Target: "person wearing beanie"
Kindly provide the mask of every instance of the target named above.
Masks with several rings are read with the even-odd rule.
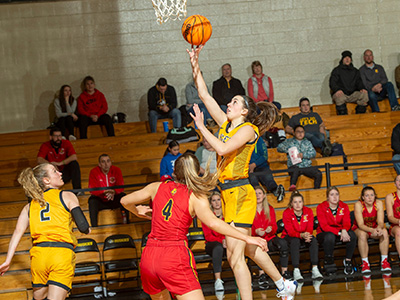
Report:
[[[389,82],[384,69],[381,65],[375,64],[374,59],[373,53],[370,49],[364,50],[364,60],[365,64],[360,68],[360,74],[364,85],[368,91],[369,103],[373,112],[379,112],[380,110],[378,105],[378,101],[388,98],[392,111],[396,111],[400,110],[393,84]]]
[[[365,113],[368,102],[368,95],[361,78],[359,70],[352,65],[352,53],[348,50],[342,52],[342,58],[340,61],[338,66],[333,69],[329,81],[329,85],[331,92],[332,99],[336,105],[336,110],[338,115],[347,115],[348,113],[346,103],[357,103],[356,109],[356,113]]]

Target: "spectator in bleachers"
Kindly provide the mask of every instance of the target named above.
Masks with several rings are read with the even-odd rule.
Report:
[[[207,125],[205,124],[215,125],[215,123],[212,118],[210,114],[204,104],[199,97],[197,88],[193,79],[193,81],[187,84],[185,89],[186,101],[186,109],[188,113],[192,113],[194,116],[193,104],[197,104],[201,111],[204,115],[204,124]],[[208,87],[207,85],[207,89],[210,94],[210,91]]]
[[[177,98],[175,88],[172,86],[167,84],[167,80],[164,78],[159,78],[155,86],[151,87],[148,92],[147,96],[149,113],[148,114],[149,121],[151,133],[155,133],[157,130],[157,120],[162,119],[171,118],[173,121],[173,127],[177,128],[181,127],[181,113],[177,107]]]
[[[55,112],[58,119],[56,125],[61,131],[63,136],[71,141],[76,140],[76,138],[74,135],[74,123],[78,121],[78,117],[75,113],[77,105],[77,102],[72,95],[72,91],[70,85],[63,85],[60,89],[58,97],[54,100]]]
[[[299,101],[300,113],[295,115],[291,117],[288,124],[285,128],[285,131],[289,134],[294,135],[294,128],[298,125],[303,125],[305,132],[305,136],[312,144],[316,148],[321,148],[323,156],[329,156],[332,151],[332,146],[327,136],[324,123],[322,119],[318,113],[312,111],[309,98],[303,97]]]
[[[211,155],[211,159],[209,168],[211,173],[215,173],[217,170],[217,155],[215,150],[209,143],[206,138],[203,137],[203,141],[201,146],[196,150],[195,155],[199,161],[200,165],[200,173],[203,175]]]
[[[240,80],[232,77],[232,68],[230,64],[226,62],[221,68],[222,72],[222,76],[217,80],[213,82],[212,93],[213,97],[224,112],[226,112],[228,103],[230,103],[233,97],[237,95],[245,95],[245,91],[242,84]]]
[[[260,61],[253,61],[251,65],[253,75],[248,80],[247,88],[248,94],[252,99],[256,102],[264,101],[271,102],[280,110],[282,105],[278,102],[274,101],[274,93],[273,86],[271,78],[263,73],[263,68]]]
[[[77,155],[72,144],[69,140],[62,140],[62,133],[59,128],[55,127],[50,130],[50,140],[42,144],[39,150],[37,157],[37,164],[50,163],[56,167],[62,174],[63,181],[66,183],[71,180],[72,182],[73,189],[81,189],[81,175],[80,168],[79,164],[77,160]],[[78,195],[82,195],[79,191]]]
[[[378,102],[388,97],[392,112],[393,111],[400,110],[397,99],[393,84],[389,82],[384,69],[381,65],[375,64],[374,59],[373,53],[370,49],[364,50],[364,60],[365,64],[360,68],[360,73],[363,83],[365,87],[368,92],[369,104],[373,112],[380,112]]]
[[[393,150],[393,155],[392,160],[400,160],[400,123],[398,123],[393,129],[391,137],[391,147]],[[393,164],[396,171],[397,175],[400,175],[400,163],[398,162]]]
[[[289,245],[292,263],[294,269],[293,274],[294,280],[299,281],[297,282],[304,280],[299,269],[300,259],[300,245],[304,246],[309,249],[311,265],[312,265],[312,279],[315,280],[323,278],[318,268],[318,243],[316,238],[313,234],[314,228],[314,215],[312,210],[304,205],[304,198],[298,191],[294,191],[291,195],[287,209],[283,212],[283,218],[284,228],[281,237],[285,239]]]
[[[120,208],[123,222],[125,224],[129,223],[129,212],[120,204],[121,198],[125,195],[123,188],[114,189],[110,189],[94,191],[90,191],[91,195],[88,201],[91,224],[92,227],[98,227],[98,212],[105,209],[115,209]],[[124,185],[123,177],[120,168],[113,166],[110,156],[107,154],[101,154],[98,159],[98,165],[90,171],[89,180],[89,188],[111,187]]]
[[[277,197],[277,201],[280,202],[284,199],[285,194],[285,190],[282,184],[278,185],[275,181],[271,170],[269,166],[268,159],[268,150],[264,140],[261,137],[257,140],[256,145],[251,157],[249,165],[249,176],[250,184],[254,187],[259,186],[260,183],[266,187],[267,191],[271,192]]]
[[[78,98],[77,101],[77,113],[78,111],[80,122],[79,120],[80,139],[87,139],[87,129],[89,125],[105,125],[108,136],[115,136],[114,129],[111,117],[107,113],[108,109],[108,105],[104,94],[99,91],[95,88],[95,82],[92,76],[86,76],[82,83],[84,90]]]
[[[391,223],[389,232],[391,236],[395,237],[395,243],[397,252],[400,259],[400,175],[397,175],[394,182],[396,189],[393,193],[388,194],[385,199],[385,203],[387,215],[389,222]]]
[[[286,140],[279,144],[276,151],[283,153],[287,153],[287,164],[289,169],[290,177],[290,186],[289,191],[294,191],[296,188],[297,180],[300,175],[304,175],[314,179],[314,188],[319,189],[321,185],[322,179],[322,172],[316,167],[310,166],[312,165],[311,158],[314,158],[316,156],[316,152],[311,142],[305,138],[305,131],[303,126],[299,125],[294,127],[294,137]],[[293,152],[292,155],[289,153]]]
[[[173,178],[174,169],[174,165],[177,158],[178,158],[182,155],[179,151],[179,143],[176,141],[171,141],[168,145],[164,153],[164,155],[161,161],[160,166],[160,177],[162,181]]]
[[[331,73],[329,84],[331,91],[332,98],[336,105],[336,110],[338,115],[347,115],[348,113],[346,103],[357,103],[356,113],[365,113],[368,102],[368,94],[364,86],[358,69],[353,66],[352,61],[352,53],[347,50],[342,52],[342,58],[339,64]]]
[[[268,203],[266,192],[261,186],[256,186],[255,189],[257,201],[257,210],[252,227],[252,236],[259,236],[267,240],[268,244],[268,248],[270,252],[277,251],[279,252],[281,269],[282,276],[287,279],[291,278],[287,271],[288,269],[288,259],[289,249],[286,241],[276,235],[277,229],[277,222],[274,208]],[[268,284],[267,278],[263,270],[260,269],[258,283],[261,288]]]
[[[386,272],[391,271],[391,267],[388,261],[389,237],[384,220],[384,210],[383,203],[378,200],[374,188],[367,186],[362,189],[360,199],[354,206],[354,211],[355,221],[352,230],[356,233],[358,240],[358,248],[362,260],[361,271],[362,274],[367,274],[371,273],[368,257],[368,252],[369,248],[368,243],[368,238],[371,238],[379,240],[379,246],[381,254],[381,271]]]
[[[354,268],[351,261],[357,244],[357,236],[351,229],[351,223],[350,212],[347,204],[341,201],[340,202],[339,191],[335,186],[328,188],[326,192],[327,200],[318,205],[317,210],[318,225],[317,232],[317,237],[319,244],[323,246],[324,252],[324,263],[325,271],[328,275],[335,274],[337,269],[334,260],[334,250],[336,242],[343,242],[346,246],[346,255],[343,261],[345,274],[349,275],[354,273]]]
[[[225,236],[216,232],[212,230],[204,224],[202,224],[203,231],[206,244],[206,253],[212,257],[213,269],[215,280],[214,286],[215,288],[215,292],[219,292],[224,291],[224,287],[223,282],[221,278],[222,266],[222,259],[226,245]],[[209,198],[210,203],[210,207],[213,212],[218,219],[224,220],[222,213],[221,196],[219,192],[214,191]]]

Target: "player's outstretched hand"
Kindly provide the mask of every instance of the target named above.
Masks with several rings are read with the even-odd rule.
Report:
[[[203,45],[201,45],[194,48],[190,49],[192,50],[186,49],[187,53],[188,52],[190,59],[192,67],[194,67],[198,64],[199,54],[203,47]]]
[[[137,216],[143,218],[150,220],[152,219],[152,217],[146,214],[152,212],[152,210],[149,206],[145,205],[138,205],[137,207],[136,205],[137,212]]]
[[[196,124],[198,128],[203,125],[204,125],[204,116],[197,104],[195,104],[194,103],[193,108],[195,114],[190,113],[191,118],[192,117]]]
[[[268,244],[266,240],[262,238],[258,237],[253,237],[249,236],[247,239],[247,244],[250,244],[258,246],[264,251],[266,252],[270,249],[268,249]]]
[[[7,272],[10,266],[10,264],[5,262],[1,265],[0,266],[0,275],[3,276],[5,272]]]

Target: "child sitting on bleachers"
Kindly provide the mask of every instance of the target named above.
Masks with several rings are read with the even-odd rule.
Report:
[[[168,145],[167,149],[165,150],[164,155],[161,161],[160,166],[160,177],[162,181],[173,178],[174,166],[176,159],[180,157],[182,155],[179,151],[179,143],[176,141],[171,141]]]
[[[294,129],[294,138],[287,139],[278,145],[277,151],[283,153],[287,153],[288,160],[287,163],[289,169],[290,177],[290,186],[289,191],[295,191],[298,178],[301,174],[314,179],[314,188],[316,189],[320,188],[322,180],[322,172],[316,167],[311,166],[312,163],[310,159],[316,157],[316,152],[311,142],[305,138],[305,131],[303,126],[297,125]]]

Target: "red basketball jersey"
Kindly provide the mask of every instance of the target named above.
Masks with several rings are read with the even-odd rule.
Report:
[[[400,200],[397,194],[397,192],[393,192],[392,194],[394,199],[393,208],[393,214],[395,218],[400,219]]]
[[[154,239],[174,241],[179,240],[187,240],[188,229],[192,222],[192,217],[189,212],[189,199],[190,195],[189,191],[185,185],[177,183],[173,181],[168,181],[160,184],[157,192],[153,200],[152,227],[149,237]]]
[[[375,228],[378,226],[377,221],[377,207],[376,200],[373,204],[373,207],[370,213],[368,210],[365,205],[365,202],[360,200],[359,200],[361,203],[363,208],[362,210],[362,214],[364,222],[364,225],[369,226],[367,227]],[[352,229],[354,230],[358,228],[358,225],[355,219],[355,223]]]

